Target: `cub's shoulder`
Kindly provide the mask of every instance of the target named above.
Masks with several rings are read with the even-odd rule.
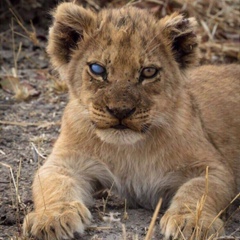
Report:
[[[202,65],[202,66],[191,69],[188,72],[188,76],[190,80],[191,81],[195,79],[202,79],[203,77],[206,78],[205,81],[217,81],[217,80],[221,81],[236,80],[236,82],[240,83],[240,64],[225,64],[221,65]]]

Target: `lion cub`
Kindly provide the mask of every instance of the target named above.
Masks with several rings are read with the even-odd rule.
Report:
[[[72,3],[61,3],[54,12],[54,23],[50,30],[48,50],[53,66],[59,71],[61,78],[69,84],[70,99],[63,116],[61,133],[49,158],[37,173],[33,184],[34,210],[26,216],[24,223],[24,232],[40,239],[72,239],[75,232],[82,233],[91,220],[91,214],[87,208],[93,203],[92,194],[100,188],[109,188],[113,184],[116,191],[132,205],[153,210],[161,197],[166,211],[160,222],[160,229],[166,239],[176,239],[184,235],[187,240],[193,233],[193,229],[197,224],[202,230],[202,239],[211,234],[223,232],[223,221],[217,217],[218,213],[228,205],[231,200],[238,192],[240,160],[240,65],[216,66],[204,66],[189,70],[198,60],[197,38],[194,32],[195,19],[187,19],[176,13],[159,20],[147,11],[127,6],[120,9],[103,10],[97,14]],[[204,194],[207,194],[200,218],[196,218],[196,206]],[[204,178],[208,166],[208,185]]]

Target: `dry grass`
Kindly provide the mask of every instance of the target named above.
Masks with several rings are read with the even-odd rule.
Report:
[[[19,16],[14,10],[10,8],[10,11],[14,17],[19,26],[22,28],[25,33],[25,35],[21,34],[22,33],[15,32],[13,33],[20,35],[20,36],[28,38],[35,46],[39,46],[39,42],[37,38],[36,30],[31,20],[31,25],[32,31],[30,31],[24,26],[24,22],[23,21]]]
[[[184,235],[180,228],[179,229],[180,237],[177,239],[186,240],[235,240],[235,237],[228,236],[218,237],[221,230],[222,229],[218,229],[216,233],[208,236],[208,230],[205,234],[205,236],[202,235],[202,227],[201,218],[208,194],[208,167],[206,168],[205,183],[205,191],[201,198],[196,204],[196,211],[189,210],[194,216],[196,220],[196,224],[191,237],[187,239]],[[144,240],[151,240],[156,226],[156,222],[162,203],[162,199],[160,199],[156,207],[150,223],[148,229],[147,233]],[[119,214],[110,212],[107,217],[102,217],[102,221],[113,222],[121,222],[121,219],[115,217],[119,217]],[[240,192],[226,207],[219,212],[213,220],[211,224],[209,225],[209,229],[217,218],[221,216],[229,207],[231,205],[240,197]],[[122,224],[122,239],[125,240],[130,239],[126,236],[128,236],[126,226],[125,224]],[[94,230],[108,230],[112,229],[110,225],[106,227],[89,227],[89,229]],[[106,216],[107,209],[106,209],[108,198],[111,195],[109,190],[109,195],[103,203],[103,207],[105,216]],[[132,239],[139,240],[138,235],[134,234],[136,235],[132,235]],[[125,201],[125,206],[123,215],[125,215],[126,209],[126,199]],[[96,235],[91,239],[101,239]],[[240,206],[239,208],[234,212],[240,210]],[[123,220],[126,220],[123,216]]]
[[[35,96],[39,94],[36,90],[32,88],[30,84],[21,81],[18,72],[18,65],[19,57],[22,51],[22,42],[19,42],[17,46],[15,39],[15,35],[18,35],[24,38],[26,38],[33,43],[34,46],[40,47],[38,39],[36,29],[31,21],[31,25],[32,31],[29,31],[20,17],[14,10],[10,8],[10,11],[14,17],[11,21],[10,29],[12,34],[12,40],[11,38],[12,43],[13,67],[12,66],[11,71],[7,70],[2,66],[2,70],[4,73],[0,80],[0,85],[3,89],[12,94],[14,99],[18,101],[26,101]],[[66,82],[61,80],[56,76],[52,74],[47,74],[46,78],[48,78],[50,84],[50,90],[51,90],[58,94],[64,93],[68,91],[68,88]],[[20,33],[15,30],[14,23],[14,19],[22,29],[25,34]]]
[[[18,74],[18,61],[22,48],[22,42],[19,43],[17,48],[15,42],[15,33],[13,21],[12,19],[11,23],[12,43],[12,51],[13,55],[14,65],[11,70],[11,72],[9,72],[4,68],[2,66],[2,69],[5,74],[5,75],[1,81],[1,85],[11,92],[13,94],[13,98],[17,100],[17,101],[28,100],[31,95],[27,87],[21,84]]]
[[[53,74],[48,74],[48,78],[50,81],[50,89],[55,93],[60,94],[68,92],[68,87],[66,81],[61,80],[59,77]]]
[[[20,159],[16,175],[15,177],[14,174],[13,167],[8,164],[1,162],[0,161],[0,165],[9,169],[10,179],[11,192],[12,202],[12,207],[16,209],[15,214],[16,220],[16,224],[18,228],[18,232],[21,232],[20,212],[20,209],[25,209],[26,207],[24,203],[22,201],[21,197],[19,193],[19,181],[21,174],[22,163]],[[14,237],[10,237],[10,240],[32,240],[30,239],[21,238],[17,236],[12,236]]]
[[[237,0],[214,0],[210,1],[206,0],[197,1],[191,0],[182,0],[184,1],[177,0],[178,3],[181,4],[183,9],[188,12],[189,15],[194,16],[197,20],[199,24],[198,31],[199,36],[201,36],[200,47],[202,51],[202,57],[210,62],[217,60],[218,59],[223,60],[227,57],[240,61],[240,46],[239,48],[240,34],[239,22],[240,16],[240,2]]]
[[[158,15],[162,16],[177,10],[186,14],[186,15],[195,17],[198,22],[197,32],[200,38],[200,45],[202,62],[212,63],[210,62],[240,61],[240,46],[239,48],[240,40],[240,1],[238,0],[199,0],[180,0],[166,1],[156,0],[158,1],[143,1],[146,2],[153,2],[159,5]]]

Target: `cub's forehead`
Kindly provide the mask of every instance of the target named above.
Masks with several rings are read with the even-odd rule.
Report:
[[[152,26],[153,27],[157,21],[157,19],[146,9],[141,9],[133,7],[127,6],[119,9],[106,9],[99,12],[98,17],[98,24],[100,27],[103,23],[105,26],[110,25],[111,25],[115,27],[115,29],[131,29],[133,32],[141,30],[144,31],[148,29]]]
[[[108,37],[116,41],[119,39],[123,44],[124,40],[129,41],[132,36],[132,38],[135,36],[144,41],[148,36],[148,39],[151,35],[155,35],[156,29],[155,31],[157,20],[149,11],[132,7],[126,7],[119,9],[109,9],[101,11],[98,15],[97,20],[97,28],[100,36],[104,37]]]
[[[126,7],[119,9],[111,9],[103,10],[98,13],[96,30],[94,38],[101,46],[99,54],[103,54],[102,57],[106,54],[121,60],[121,64],[125,62],[126,63],[133,60],[133,56],[138,57],[144,55],[145,60],[148,52],[158,43],[158,39],[155,37],[159,35],[157,29],[157,25],[158,19],[153,16],[148,10],[140,9],[132,7]],[[97,55],[97,52],[93,53]]]

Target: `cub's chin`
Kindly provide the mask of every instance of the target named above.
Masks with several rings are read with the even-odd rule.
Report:
[[[127,128],[125,129],[118,129],[111,128],[107,129],[96,129],[96,133],[99,138],[104,142],[117,145],[127,145],[134,144],[144,139],[144,133],[140,133]]]

